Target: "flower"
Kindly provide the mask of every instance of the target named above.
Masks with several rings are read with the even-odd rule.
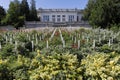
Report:
[[[37,53],[40,54],[40,50],[37,50]]]
[[[107,80],[113,80],[113,77],[108,77]]]
[[[114,61],[110,61],[110,65],[113,65],[114,63]]]
[[[0,64],[4,63],[3,62],[3,60],[0,60]]]
[[[114,52],[113,50],[112,55],[115,55],[115,51]]]

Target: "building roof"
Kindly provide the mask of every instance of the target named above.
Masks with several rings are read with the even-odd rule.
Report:
[[[76,9],[46,9],[40,8],[39,7],[38,12],[82,12],[83,10],[75,8]]]

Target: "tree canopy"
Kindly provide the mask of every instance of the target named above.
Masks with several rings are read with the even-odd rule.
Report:
[[[5,22],[8,24],[12,25],[17,29],[20,27],[22,27],[24,23],[24,16],[21,16],[21,15],[20,11],[21,13],[20,8],[20,2],[17,0],[13,0],[15,1],[11,1],[9,7],[6,17],[4,21]]]
[[[18,0],[14,0],[10,2],[8,12],[7,10],[7,14],[6,17],[0,22],[5,23],[11,25],[12,25],[17,29],[20,27],[24,27],[22,26],[26,23],[23,22],[28,21],[37,21],[38,20],[37,16],[37,12],[36,7],[35,0],[31,0],[31,5],[29,9],[29,5],[27,1],[28,0],[22,0],[21,2]],[[2,14],[4,13],[5,15],[4,10],[5,9],[1,9],[3,11],[1,12],[0,10],[1,15]],[[0,19],[1,21],[1,17],[0,15]]]
[[[21,13],[22,16],[25,16],[25,20],[27,21],[31,20],[29,19],[30,15],[30,12],[29,5],[27,1],[28,0],[22,0],[20,5]]]
[[[116,24],[114,25],[119,25],[120,23],[120,0],[89,0],[89,1],[85,10],[84,11],[84,20],[89,20],[89,23],[94,26],[98,26],[102,28],[106,28],[109,27],[110,29],[110,26]]]
[[[4,8],[1,6],[0,7],[0,26],[1,24],[1,20],[5,17],[6,13]]]
[[[30,13],[30,21],[37,21],[38,20],[36,7],[35,0],[31,0]]]

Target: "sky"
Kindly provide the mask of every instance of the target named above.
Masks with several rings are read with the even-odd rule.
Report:
[[[84,9],[85,8],[88,1],[89,0],[35,0],[36,2],[36,6],[37,10],[39,8],[46,8],[44,9],[48,8],[46,9],[55,8],[69,8],[67,9],[72,8]],[[14,1],[12,0],[0,0],[0,5],[4,7],[6,9],[8,9],[10,1]],[[32,0],[28,0],[29,5],[30,3],[30,1]],[[18,0],[20,1],[22,0]]]

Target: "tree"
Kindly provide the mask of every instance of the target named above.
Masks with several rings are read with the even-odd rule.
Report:
[[[1,24],[1,20],[5,18],[6,14],[5,10],[1,5],[0,7],[0,26]]]
[[[84,11],[83,13],[84,13],[83,21],[84,20],[86,20],[84,21],[89,20],[89,16],[91,15],[91,12],[94,7],[95,3],[95,0],[89,0],[87,6]]]
[[[89,23],[94,26],[100,26],[101,28],[105,28],[109,27],[109,29],[111,25],[115,24],[119,25],[120,21],[120,5],[119,7],[120,3],[120,0],[89,0],[88,4],[84,12],[84,18],[85,20],[89,20]]]
[[[35,0],[31,0],[31,4],[30,11],[30,20],[33,21],[37,21],[38,20],[36,7]]]
[[[25,16],[25,20],[28,21],[29,21],[30,14],[29,5],[27,1],[28,0],[22,0],[21,5],[20,3],[21,15],[24,16]]]
[[[24,16],[21,16],[20,5],[19,1],[17,0],[15,0],[11,2],[10,3],[7,15],[5,19],[2,21],[8,24],[12,25],[17,29],[19,29],[20,26],[21,28],[24,24]]]

